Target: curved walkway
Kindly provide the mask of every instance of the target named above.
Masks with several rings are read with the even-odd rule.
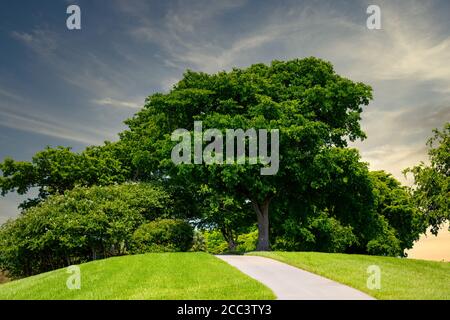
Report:
[[[358,290],[306,271],[272,259],[257,256],[223,255],[216,256],[225,261],[251,277],[259,281],[271,289],[279,300],[373,300],[374,298]]]

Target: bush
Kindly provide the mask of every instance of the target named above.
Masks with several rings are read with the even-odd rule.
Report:
[[[396,236],[395,231],[388,223],[384,217],[380,217],[380,224],[381,230],[379,234],[375,238],[370,240],[367,244],[367,252],[372,255],[389,256],[403,256],[403,250],[401,246],[401,242]]]
[[[358,240],[356,237],[351,226],[343,226],[335,217],[330,217],[325,210],[314,217],[309,217],[305,223],[298,222],[292,219],[287,219],[283,225],[284,235],[277,237],[273,247],[275,250],[298,251],[339,252],[343,252]]]
[[[205,244],[205,251],[214,254],[218,254],[230,252],[228,245],[220,231],[216,229],[202,231],[203,235]],[[236,243],[236,252],[247,252],[255,250],[259,231],[255,230],[248,233],[238,235]]]
[[[160,252],[166,252],[187,251],[192,247],[194,232],[193,227],[188,223],[182,220],[172,219],[160,219],[141,225],[133,234],[133,253]]]
[[[166,210],[171,207],[171,201],[169,195],[159,188],[145,184],[125,184],[103,187],[94,186],[90,188],[78,187],[61,195],[50,196],[47,200],[27,210],[15,220],[10,221],[0,227],[0,270],[7,270],[10,275],[15,277],[26,276],[96,259],[118,255],[127,254],[130,248],[133,232],[143,223],[149,219],[159,216],[165,216],[169,214]]]
[[[200,230],[195,230],[194,233],[193,239],[193,243],[191,249],[191,251],[197,252],[202,251],[207,251],[205,238],[203,234]]]
[[[235,249],[239,252],[246,252],[255,251],[258,239],[258,231],[256,228],[255,230],[248,233],[242,234],[238,236],[237,245],[237,249]]]
[[[205,230],[203,233],[205,241],[206,251],[212,254],[219,254],[224,253],[228,251],[228,244],[225,240],[222,234],[219,230],[214,229],[212,230]]]

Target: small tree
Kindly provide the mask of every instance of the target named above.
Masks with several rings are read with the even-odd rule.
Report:
[[[80,153],[72,152],[70,147],[47,148],[35,154],[30,162],[24,161],[15,161],[10,158],[6,158],[0,165],[0,169],[3,175],[0,179],[0,189],[2,195],[15,191],[20,194],[26,194],[30,188],[36,187],[39,191],[38,198],[26,201],[20,206],[24,209],[35,205],[46,198],[50,195],[61,194],[78,186],[106,185],[119,182],[124,182],[128,177],[128,172],[125,166],[121,163],[116,155],[112,152],[113,148],[113,144],[107,143],[101,147],[89,147],[85,151]]]
[[[395,237],[398,239],[399,255],[403,255],[403,250],[412,248],[415,241],[419,239],[420,234],[424,232],[426,228],[421,213],[417,208],[411,195],[408,191],[408,188],[401,185],[392,175],[382,171],[375,171],[370,173],[370,177],[372,181],[376,205],[375,208],[376,212],[384,218],[388,225],[381,229],[386,230],[388,227],[392,229],[392,236],[389,238]],[[386,247],[389,241],[384,241]]]
[[[427,143],[429,148],[428,153],[430,161],[430,166],[425,165],[423,162],[416,166],[405,170],[404,173],[412,173],[414,179],[415,187],[412,191],[415,201],[419,209],[423,214],[424,219],[427,225],[431,227],[431,232],[436,235],[443,223],[450,220],[450,122],[447,122],[442,130],[437,129],[433,130],[434,136],[429,139]]]

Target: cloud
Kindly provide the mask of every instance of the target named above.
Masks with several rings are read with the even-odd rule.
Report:
[[[441,80],[450,85],[450,64],[446,63],[450,60],[450,34],[436,31],[434,17],[435,11],[428,5],[422,5],[415,1],[408,5],[403,2],[401,6],[393,3],[386,3],[381,6],[383,30],[377,31],[370,31],[362,30],[353,37],[351,41],[337,42],[333,44],[337,52],[345,52],[346,58],[354,61],[354,71],[363,77],[379,80],[407,79],[434,80]]]
[[[54,53],[57,48],[57,42],[56,37],[57,37],[56,33],[48,30],[40,29],[36,29],[28,33],[26,32],[12,31],[11,34],[12,37],[28,47],[36,53],[42,56],[49,56]]]
[[[140,43],[146,42],[158,45],[168,55],[164,59],[165,65],[175,68],[184,69],[188,67],[193,67],[204,71],[211,72],[229,67],[239,52],[257,47],[261,43],[269,40],[267,35],[252,36],[247,39],[239,39],[230,50],[224,50],[223,44],[210,42],[205,36],[205,30],[216,23],[215,19],[244,6],[248,1],[236,0],[238,1],[199,1],[187,3],[182,1],[176,2],[163,16],[161,21],[153,22],[149,18],[150,6],[145,6],[140,2],[139,6],[122,2],[118,5],[119,10],[124,14],[133,16],[137,23],[128,30],[129,34]],[[214,32],[210,30],[209,36]]]
[[[50,122],[47,120],[33,118],[29,115],[20,115],[0,110],[0,125],[11,128],[44,135],[67,140],[79,142],[90,145],[100,144],[104,141],[100,137],[110,136],[104,132],[97,132],[93,129],[89,129],[84,132],[79,130],[81,128],[71,128],[56,124],[55,122]]]
[[[371,170],[384,170],[393,174],[396,178],[404,183],[409,184],[413,183],[413,181],[405,177],[402,172],[406,168],[414,166],[422,161],[427,163],[426,148],[425,144],[420,142],[410,145],[402,145],[386,144],[380,145],[375,148],[365,148],[361,145],[355,144],[359,149],[361,153],[363,161],[368,162]]]
[[[20,101],[24,101],[24,98],[17,94],[11,91],[0,88],[0,96],[4,96],[3,97],[11,100]]]
[[[226,1],[218,0],[203,0],[187,3],[184,1],[179,1],[169,9],[166,15],[166,25],[169,26],[170,30],[175,33],[194,32],[199,25],[204,25],[213,19],[222,15],[230,11],[244,6],[247,2],[246,0],[230,0]]]
[[[124,108],[139,109],[142,107],[142,103],[138,103],[134,102],[124,101],[108,98],[104,98],[102,99],[97,99],[93,100],[93,103],[100,105],[107,106],[120,107]]]
[[[422,161],[428,164],[428,159],[426,142],[432,134],[431,130],[434,128],[440,128],[446,120],[450,119],[450,104],[432,105],[409,105],[388,110],[372,110],[364,114],[363,127],[368,135],[368,139],[361,142],[350,143],[351,145],[358,148],[361,152],[363,160],[369,162],[372,170],[385,170],[391,173],[398,179],[407,183],[412,183],[406,180],[402,173],[405,168],[414,166]]]
[[[439,33],[435,26],[433,16],[435,8],[428,4],[414,1],[394,3],[385,2],[381,5],[383,30],[371,31],[365,27],[365,10],[360,12],[361,19],[351,19],[335,7],[307,4],[291,7],[289,11],[282,7],[264,18],[264,23],[256,22],[254,28],[249,28],[237,35],[231,35],[220,42],[214,41],[212,36],[208,37],[207,28],[214,30],[214,18],[245,4],[245,2],[237,2],[229,6],[220,6],[216,3],[190,7],[184,6],[175,6],[166,14],[162,24],[157,26],[150,24],[142,17],[143,23],[131,30],[132,34],[140,40],[153,42],[161,46],[168,54],[168,58],[175,65],[186,64],[207,72],[213,72],[241,64],[248,57],[258,56],[264,58],[266,51],[273,51],[273,46],[279,46],[277,52],[280,57],[299,54],[329,57],[333,62],[346,61],[346,73],[369,80],[418,79],[422,81],[431,80],[440,80],[450,85],[450,37],[448,33]],[[263,48],[269,44],[272,48]],[[446,90],[449,85],[440,90]]]
[[[105,140],[117,140],[117,134],[123,127],[122,121],[131,114],[125,110],[136,110],[143,105],[145,95],[138,97],[130,89],[136,81],[133,77],[133,70],[126,70],[125,66],[110,63],[110,57],[104,55],[103,48],[93,46],[87,49],[85,45],[70,40],[79,38],[62,37],[58,34],[41,29],[36,27],[33,31],[25,32],[12,31],[11,36],[25,45],[34,55],[31,65],[45,71],[40,77],[50,82],[48,87],[57,92],[48,92],[46,96],[32,90],[27,93],[29,99],[18,101],[19,96],[3,90],[0,94],[16,100],[21,103],[12,103],[0,102],[0,125],[7,127],[82,143],[87,145],[100,144]],[[113,106],[115,110],[106,112],[94,106]],[[55,110],[58,116],[51,115]],[[55,78],[57,83],[51,85]]]
[[[216,72],[224,69],[228,69],[235,65],[240,64],[238,61],[244,57],[250,54],[265,44],[271,43],[280,34],[276,31],[269,31],[262,34],[255,34],[240,38],[234,42],[226,49],[222,47],[213,47],[207,44],[203,46],[200,46],[196,44],[184,44],[182,49],[172,51],[172,59],[177,63],[189,64],[205,72]]]
[[[146,95],[156,90],[169,90],[181,76],[181,71],[187,68],[210,72],[279,59],[283,60],[312,55],[331,61],[339,74],[374,86],[374,100],[363,114],[362,126],[370,138],[359,144],[364,159],[373,162],[372,167],[387,169],[399,177],[403,168],[426,158],[425,143],[433,128],[442,126],[443,121],[449,119],[450,93],[450,46],[449,23],[436,18],[439,2],[408,1],[380,2],[382,14],[382,30],[367,30],[366,24],[368,2],[348,3],[332,1],[310,2],[288,1],[276,4],[245,1],[206,1],[178,1],[162,4],[143,1],[116,1],[110,7],[117,16],[118,32],[104,33],[106,46],[89,43],[71,43],[67,38],[53,34],[46,29],[12,33],[13,38],[23,43],[47,63],[48,68],[81,96],[78,105],[83,105],[90,119],[104,118],[106,124],[112,117],[120,130],[119,116],[140,107]],[[111,107],[98,110],[95,105]],[[105,131],[114,130],[113,126],[105,127]],[[77,134],[78,139],[85,139],[85,135]],[[78,126],[74,124],[69,131]]]
[[[138,99],[130,99],[128,91],[127,85],[136,81],[133,74],[134,70],[126,69],[127,65],[117,64],[119,63],[111,64],[111,56],[105,55],[104,48],[93,45],[89,48],[83,43],[75,42],[77,41],[83,41],[78,38],[62,37],[61,35],[43,28],[36,27],[32,31],[26,32],[21,32],[15,31],[11,32],[12,37],[24,44],[36,54],[37,63],[42,63],[48,73],[56,76],[65,81],[68,85],[82,90],[84,94],[88,94],[94,96],[92,100],[104,105],[113,105],[111,102],[118,102],[114,104],[120,107],[136,108],[132,103]],[[139,98],[139,101],[144,101],[144,96]],[[103,97],[110,97],[109,100]],[[72,42],[71,39],[77,39]]]

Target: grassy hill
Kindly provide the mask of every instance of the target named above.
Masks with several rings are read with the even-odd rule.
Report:
[[[69,290],[65,284],[69,276],[66,269],[60,269],[0,285],[0,299],[273,299],[274,295],[268,288],[237,270],[221,260],[211,255],[204,253],[151,253],[151,254],[116,257],[103,260],[99,260],[80,265],[81,273],[81,290]]]
[[[153,253],[149,254],[118,257],[81,264],[81,290],[69,290],[65,284],[69,276],[65,268],[0,285],[0,299],[234,299],[271,299],[275,298],[271,290],[214,256],[204,253]],[[308,252],[256,252],[251,254],[272,258],[351,286],[367,293],[379,299],[450,299],[450,263],[360,255],[335,254]],[[371,265],[378,265],[381,271],[381,288],[377,290],[369,290],[366,284],[368,276],[367,269]]]
[[[450,263],[376,256],[320,253],[312,252],[256,252],[251,254],[272,258],[291,265],[320,275],[363,291],[378,299],[439,299],[450,300]],[[381,273],[381,288],[374,290],[367,289],[367,280],[369,275],[366,268],[371,265],[379,266]]]

